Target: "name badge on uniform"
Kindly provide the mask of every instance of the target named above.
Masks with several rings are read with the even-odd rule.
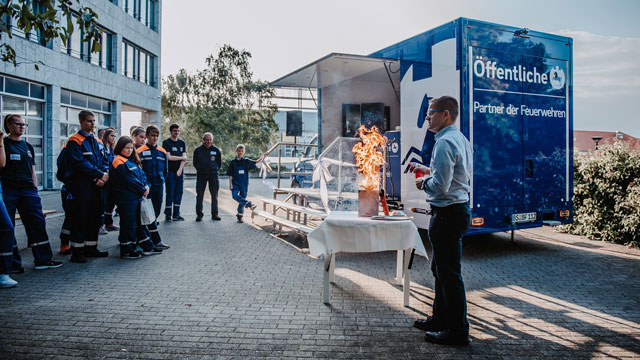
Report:
[[[15,160],[19,161],[21,159],[21,155],[19,154],[10,154],[10,160]]]
[[[216,151],[210,151],[210,155],[217,155]]]
[[[143,151],[142,154],[144,156],[149,156],[151,155],[151,151],[149,150],[145,150],[147,151]]]
[[[181,152],[183,152],[183,147],[180,147],[179,150]]]
[[[172,151],[176,152],[177,151],[178,151],[176,147],[172,147]]]
[[[243,170],[238,170],[238,174],[240,174],[241,175],[245,173],[245,170],[241,169]]]

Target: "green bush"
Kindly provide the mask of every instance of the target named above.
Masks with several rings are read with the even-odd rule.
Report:
[[[612,146],[603,146],[598,150],[583,154],[576,154],[574,162],[574,220],[573,224],[561,226],[560,231],[586,236],[591,239],[616,243],[640,248],[640,152],[629,152],[625,143],[617,140]]]

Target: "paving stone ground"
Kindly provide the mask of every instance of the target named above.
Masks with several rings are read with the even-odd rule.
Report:
[[[389,283],[394,276],[395,254],[390,252],[371,254],[338,254],[336,265],[336,283],[332,288],[332,306],[322,304],[322,263],[255,226],[235,223],[235,205],[221,178],[222,222],[194,222],[194,180],[188,180],[183,209],[187,222],[160,223],[161,237],[172,246],[165,254],[131,261],[118,259],[117,233],[100,237],[100,247],[112,253],[107,259],[93,259],[87,264],[72,264],[66,258],[63,268],[35,272],[29,250],[23,250],[27,273],[13,276],[20,283],[16,288],[0,290],[0,359],[115,358],[174,359],[209,358],[249,358],[480,359],[640,358],[640,252],[617,246],[554,233],[548,229],[518,231],[517,241],[511,244],[508,233],[465,239],[463,253],[463,272],[466,284],[472,343],[466,349],[426,344],[422,332],[412,327],[413,319],[429,314],[433,296],[433,282],[428,260],[418,256],[414,262],[410,308],[402,307],[402,289]],[[49,235],[55,248],[59,247],[58,233],[62,216],[48,218]],[[45,193],[45,208],[56,208],[56,194]],[[18,226],[18,236],[24,244],[24,229]]]

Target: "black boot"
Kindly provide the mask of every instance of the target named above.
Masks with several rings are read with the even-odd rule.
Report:
[[[76,263],[85,263],[88,261],[87,260],[84,254],[83,248],[78,248],[72,247],[71,250],[71,256],[70,261]]]
[[[97,258],[108,257],[109,253],[106,251],[101,251],[97,249],[97,247],[88,247],[84,249],[84,255],[87,257],[95,257]]]

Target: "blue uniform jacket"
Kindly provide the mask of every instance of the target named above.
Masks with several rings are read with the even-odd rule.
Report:
[[[80,130],[79,132],[71,136],[66,146],[67,156],[67,163],[69,174],[69,183],[93,183],[95,179],[101,178],[106,171],[107,173],[109,166],[109,162],[105,154],[101,149],[101,141],[93,136]]]
[[[232,183],[233,187],[237,187],[244,190],[248,189],[249,177],[248,171],[256,168],[256,162],[252,160],[246,158],[238,159],[236,158],[231,161],[227,170],[227,175],[232,177]]]
[[[146,144],[136,149],[142,163],[142,167],[149,183],[155,186],[161,186],[164,182],[166,178],[168,169],[168,160],[167,151],[163,148],[159,146],[153,146]]]
[[[145,174],[142,168],[134,162],[118,154],[111,164],[109,171],[109,175],[113,193],[116,202],[129,203],[139,202],[143,195],[146,189],[147,181]]]

